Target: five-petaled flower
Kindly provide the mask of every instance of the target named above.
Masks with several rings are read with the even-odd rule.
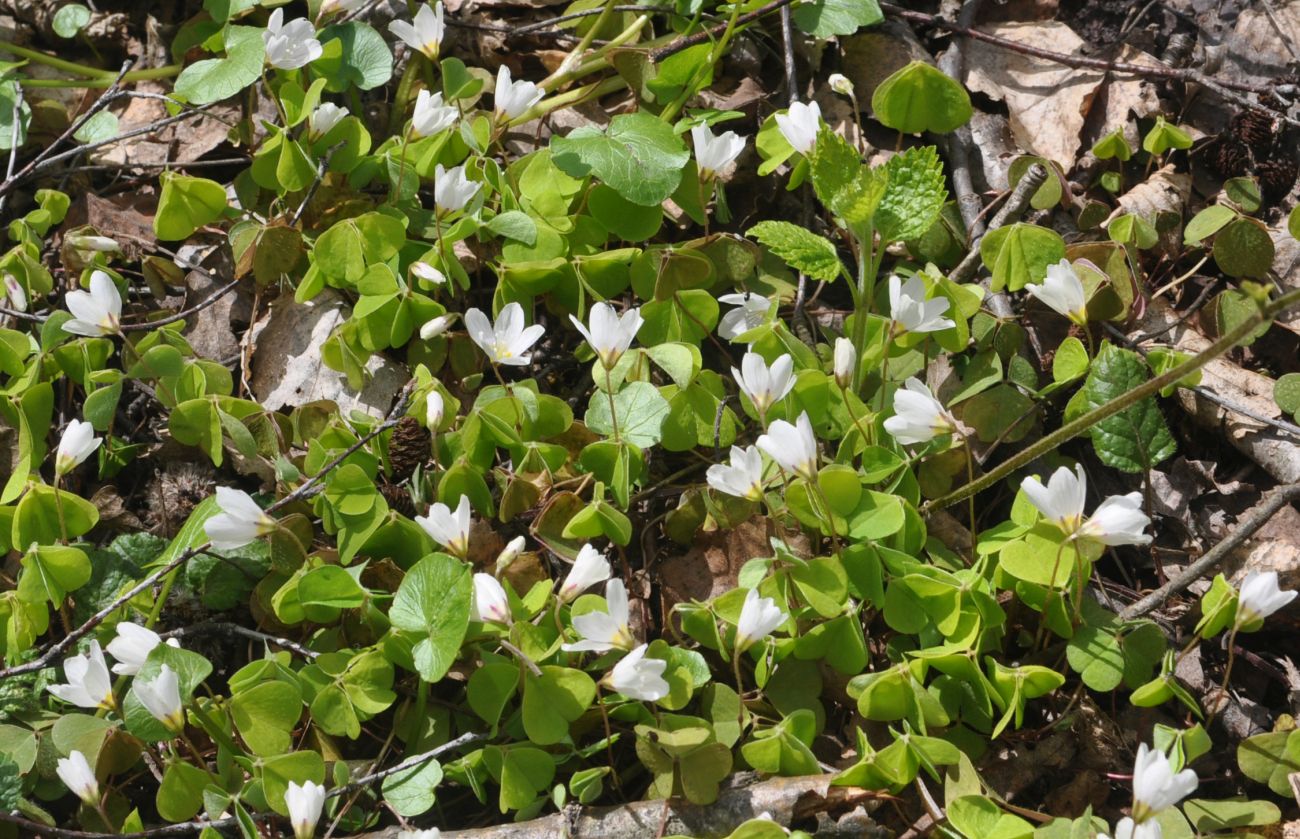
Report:
[[[1080,326],[1084,325],[1088,320],[1084,287],[1077,273],[1067,258],[1047,267],[1045,279],[1042,284],[1029,283],[1025,285],[1026,291],[1057,312]]]
[[[275,519],[269,515],[244,491],[226,487],[217,487],[216,492],[217,505],[222,512],[209,518],[204,525],[205,532],[213,546],[219,550],[235,550],[273,532],[277,526]]]
[[[150,652],[162,642],[161,637],[152,630],[130,621],[123,621],[117,625],[115,638],[107,644],[105,650],[117,660],[111,671],[120,675],[136,675],[144,664]],[[173,638],[167,640],[166,645],[179,649],[179,641]]]
[[[722,493],[754,501],[763,500],[763,465],[762,456],[758,449],[753,445],[742,448],[732,445],[730,452],[730,464],[714,464],[706,471],[706,479],[709,486]]]
[[[783,468],[809,480],[815,480],[817,475],[818,453],[816,438],[806,411],[800,413],[794,425],[784,420],[777,420],[770,425],[766,433],[760,436],[756,442],[757,446]]]
[[[72,419],[64,430],[57,448],[55,458],[55,475],[60,478],[73,470],[98,449],[102,442],[100,438],[95,437],[93,427],[90,423]]]
[[[462,495],[454,512],[445,503],[437,502],[431,505],[427,516],[416,516],[415,521],[432,539],[457,557],[464,557],[468,552],[471,518],[471,507],[468,495]]]
[[[480,572],[474,574],[472,581],[473,587],[473,599],[471,607],[471,619],[480,622],[492,622],[509,625],[512,619],[509,600],[504,588],[496,578],[488,574]]]
[[[787,615],[780,609],[772,598],[761,597],[756,588],[751,588],[747,592],[738,621],[734,645],[737,653],[743,652],[756,643],[764,639],[787,620]]]
[[[890,304],[890,316],[896,332],[921,333],[941,331],[955,326],[954,321],[941,316],[949,309],[950,302],[945,296],[926,300],[926,290],[923,281],[917,276],[910,277],[905,283],[896,275],[891,275],[888,280],[888,292]]]
[[[589,315],[590,326],[584,326],[575,316],[570,315],[571,321],[595,352],[606,370],[611,370],[627,350],[644,322],[639,308],[630,308],[619,316],[613,306],[605,302],[598,302],[592,306]]]
[[[413,49],[417,50],[431,60],[437,59],[445,33],[444,9],[442,2],[436,2],[431,6],[427,3],[420,6],[413,18],[413,23],[402,20],[394,20],[389,25],[390,32]]]
[[[465,325],[471,338],[488,357],[492,363],[519,366],[529,365],[531,359],[528,351],[544,333],[544,328],[537,324],[525,327],[523,307],[517,302],[511,302],[502,308],[494,324],[481,310],[472,307],[464,314]]]
[[[749,399],[760,416],[764,416],[771,407],[788,395],[795,385],[796,378],[793,372],[793,358],[789,353],[779,356],[769,368],[761,355],[748,351],[742,358],[741,369],[731,368],[732,374],[740,389]]]
[[[434,135],[448,128],[455,123],[459,116],[458,108],[445,105],[442,92],[431,93],[427,90],[421,90],[417,96],[412,118],[412,131],[416,137],[426,137]]]
[[[64,673],[68,683],[47,686],[50,693],[66,702],[88,709],[109,708],[115,707],[110,673],[98,641],[92,640],[88,645],[86,653],[73,655],[64,660]]]
[[[314,835],[316,826],[321,815],[327,792],[323,786],[308,780],[300,785],[292,780],[288,782],[285,794],[285,801],[294,833],[295,839],[309,839]]]
[[[629,626],[629,606],[626,588],[622,581],[615,578],[606,583],[605,596],[607,612],[588,612],[574,617],[572,624],[583,640],[576,642],[563,644],[562,649],[571,652],[584,651],[603,652],[616,648],[630,650],[635,644]]]
[[[583,591],[591,586],[610,579],[611,569],[608,559],[590,544],[585,544],[580,550],[573,565],[560,587],[557,595],[561,603],[567,603],[573,600]]]
[[[730,293],[719,297],[718,302],[736,307],[723,314],[718,325],[718,335],[727,340],[732,340],[745,333],[762,325],[771,307],[771,301],[762,295],[750,292]]]
[[[434,200],[437,210],[444,213],[460,211],[479,193],[481,185],[467,178],[464,164],[445,170],[441,164],[436,164],[434,179]]]
[[[532,82],[512,80],[511,70],[503,64],[498,71],[494,93],[494,111],[498,119],[513,120],[523,115],[544,97],[544,91]]]
[[[745,147],[747,141],[731,130],[715,136],[707,125],[700,124],[693,127],[691,132],[700,180],[708,181],[717,178],[738,157]]]
[[[605,681],[611,689],[631,699],[653,702],[663,698],[670,692],[670,685],[662,678],[668,664],[666,660],[645,657],[649,647],[642,643],[617,662],[607,675]]]
[[[116,285],[107,273],[97,270],[92,272],[89,292],[79,289],[68,292],[65,296],[65,303],[73,318],[63,323],[62,329],[71,334],[93,337],[120,333],[122,299]]]
[[[1086,478],[1081,465],[1077,465],[1073,473],[1066,467],[1060,467],[1053,474],[1045,487],[1036,476],[1024,478],[1021,488],[1044,517],[1071,538],[1088,538],[1109,546],[1148,544],[1152,537],[1144,532],[1151,520],[1142,510],[1142,496],[1140,492],[1111,496],[1103,500],[1090,518],[1084,519],[1086,499]]]
[[[284,23],[284,8],[276,8],[270,15],[266,28],[262,33],[267,64],[278,69],[291,70],[300,68],[320,58],[324,49],[316,36],[316,31],[311,21],[301,18]]]
[[[894,415],[884,421],[883,428],[901,444],[910,445],[928,442],[941,435],[952,433],[957,427],[955,419],[934,396],[928,387],[915,377],[909,377],[902,388],[897,389],[893,399]]]
[[[1296,598],[1298,592],[1279,589],[1277,571],[1252,571],[1246,575],[1239,588],[1238,601],[1234,625],[1238,630],[1257,625]]]
[[[808,154],[815,145],[821,122],[821,112],[817,102],[805,103],[796,102],[790,106],[786,114],[777,113],[775,119],[778,129],[793,149],[802,154]]]
[[[174,733],[179,733],[184,727],[185,721],[177,673],[168,665],[163,663],[155,677],[148,680],[137,675],[132,686],[132,692],[150,714]]]
[[[56,765],[56,773],[65,786],[87,805],[94,807],[99,804],[99,788],[97,779],[84,754],[77,750],[72,750],[67,758],[58,759]]]
[[[350,114],[346,108],[327,102],[320,105],[313,111],[309,118],[309,127],[311,134],[318,137],[326,134]]]
[[[1194,770],[1187,768],[1175,773],[1168,757],[1162,750],[1148,747],[1143,743],[1139,745],[1135,761],[1132,785],[1134,801],[1132,812],[1133,821],[1138,825],[1142,825],[1191,794],[1198,787],[1198,779]]]

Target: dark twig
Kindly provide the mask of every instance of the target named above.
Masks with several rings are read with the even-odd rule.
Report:
[[[27,834],[51,837],[55,839],[165,839],[169,837],[186,836],[210,828],[218,831],[236,826],[238,820],[233,816],[213,821],[199,820],[180,823],[139,831],[124,833],[100,833],[60,828],[32,821],[4,812],[0,812],[0,822],[13,824],[22,828]],[[274,813],[252,814],[254,821],[271,821],[278,817]]]
[[[958,209],[966,229],[968,242],[976,240],[985,232],[981,212],[983,203],[975,190],[972,182],[970,151],[973,139],[969,126],[963,125],[943,139],[950,168]],[[954,39],[951,45],[938,62],[939,70],[960,83],[963,73],[965,40]],[[983,0],[966,0],[958,15],[957,24],[969,28],[973,23]]]
[[[651,61],[658,62],[692,46],[712,41],[721,36],[727,28],[727,24],[719,24],[690,35],[680,37],[663,46],[650,51]],[[794,0],[774,0],[753,11],[739,16],[736,20],[737,27],[746,24],[789,5]]]
[[[1040,163],[1032,164],[1011,192],[1006,202],[989,223],[985,235],[1020,218],[1027,210],[1032,196],[1045,181],[1048,176],[1048,170]],[[980,247],[983,235],[972,241],[968,253],[950,275],[952,281],[958,283],[965,282],[971,278],[977,269],[980,258]],[[1001,317],[1006,316],[995,310],[995,314]]]
[[[228,633],[282,647],[308,659],[316,659],[320,654],[291,640],[261,632],[230,622],[204,622],[160,633],[162,638],[168,638],[202,634],[217,634]]]
[[[43,323],[47,318],[46,316],[38,315],[25,312],[19,311],[4,307],[0,307],[0,315],[11,317],[20,320],[39,323]],[[4,203],[0,198],[0,208]]]
[[[318,163],[316,174],[313,180],[291,220],[290,225],[296,227],[304,214],[306,209],[318,190],[323,181],[331,159],[336,151],[343,146],[345,142],[341,141],[328,150]],[[404,180],[405,171],[398,174],[399,179]]]
[[[154,320],[141,323],[124,324],[120,325],[121,330],[125,332],[150,330],[160,326],[181,320],[208,307],[237,286],[240,281],[237,277],[216,290],[203,300],[189,308],[168,316]],[[184,266],[195,270],[194,266]]]
[[[63,161],[103,147],[152,133],[160,129],[206,113],[201,107],[183,112],[97,142],[81,145],[48,158],[28,171],[20,172],[13,181],[0,185],[0,194],[6,192],[19,182],[53,167]]]
[[[1131,620],[1149,613],[1217,567],[1235,550],[1266,524],[1277,512],[1300,497],[1300,482],[1278,486],[1272,490],[1229,535],[1176,576],[1157,589],[1126,608],[1120,615],[1121,620]]]
[[[469,732],[430,750],[410,757],[389,768],[365,775],[343,786],[330,790],[327,794],[327,798],[336,797],[364,787],[376,781],[421,765],[447,752],[488,739],[485,733]]]

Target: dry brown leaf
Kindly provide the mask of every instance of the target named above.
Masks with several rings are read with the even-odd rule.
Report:
[[[979,41],[971,41],[964,69],[967,88],[1007,103],[1012,132],[1018,143],[1027,151],[1053,161],[1067,172],[1073,167],[1083,140],[1083,131],[1093,108],[1099,104],[1104,108],[1101,123],[1109,129],[1125,124],[1130,111],[1144,117],[1158,105],[1151,84],[1131,78],[1109,80],[1099,71],[1070,67]],[[1028,45],[1071,55],[1082,54],[1085,44],[1070,27],[1056,20],[1021,23],[1002,23],[982,28],[991,34]],[[1152,58],[1127,46],[1117,60],[1155,63]]]
[[[360,393],[349,388],[344,375],[325,366],[321,356],[321,347],[335,329],[350,316],[350,308],[334,291],[326,290],[311,301],[299,304],[290,297],[280,298],[271,305],[269,312],[254,325],[251,386],[257,399],[267,411],[293,407],[320,400],[330,400],[338,404],[340,412],[344,417],[353,409],[375,416],[385,416],[398,392],[410,378],[406,368],[377,353],[371,355],[366,367],[371,379]]]

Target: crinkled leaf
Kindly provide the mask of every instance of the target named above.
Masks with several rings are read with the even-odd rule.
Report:
[[[938,217],[947,198],[947,193],[942,165],[933,146],[912,147],[892,158],[884,165],[888,179],[886,189],[875,214],[875,225],[885,242],[904,241],[919,238],[928,230]]]
[[[1091,432],[1094,447],[1100,459],[1109,466],[1131,473],[1141,472],[1157,464],[1176,452],[1176,444],[1154,397],[1148,397],[1122,411],[1103,420],[1092,427]],[[1083,390],[1087,408],[1091,410],[1125,394],[1147,381],[1150,375],[1145,363],[1137,353],[1107,344],[1093,363]]]
[[[763,221],[748,229],[747,235],[757,240],[792,267],[813,279],[824,281],[834,280],[841,272],[841,263],[835,247],[830,241],[799,226],[784,221]]]

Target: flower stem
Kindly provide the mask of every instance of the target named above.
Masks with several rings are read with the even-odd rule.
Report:
[[[605,389],[609,404],[612,433],[613,440],[617,443],[620,442],[620,435],[616,412],[614,393],[612,385],[612,377],[610,369],[602,364],[604,370],[606,387]]]
[[[17,45],[12,42],[0,40],[0,51],[7,52],[36,63],[67,72],[85,76],[106,78],[110,81],[118,76],[116,72],[77,63],[58,58],[39,51]]]
[[[942,509],[967,498],[1000,481],[1018,469],[1051,451],[1100,422],[1157,393],[1160,389],[1177,382],[1206,365],[1235,346],[1260,325],[1300,301],[1300,288],[1288,292],[1264,304],[1236,327],[1201,352],[1179,365],[1073,420],[1010,458],[978,479],[922,506],[922,515]]]
[[[734,676],[736,684],[736,689],[738,700],[738,726],[743,734],[745,708],[743,698],[744,691],[743,687],[742,670],[740,662],[742,652],[738,646],[733,651],[732,659]]]

